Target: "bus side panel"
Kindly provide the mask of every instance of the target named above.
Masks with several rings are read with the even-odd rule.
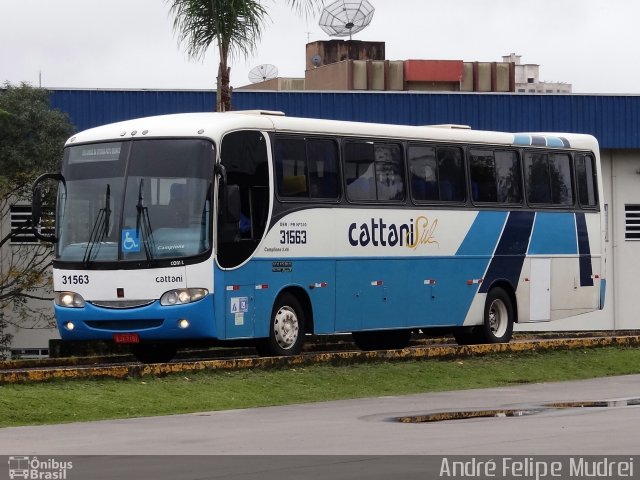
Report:
[[[314,333],[319,334],[332,333],[335,331],[336,265],[335,259],[305,259],[303,260],[294,260],[292,263],[294,285],[298,285],[305,289],[307,293],[311,304],[313,317]]]
[[[479,278],[489,262],[490,257],[424,257],[413,259],[361,260],[342,260],[337,262],[336,319],[336,331],[345,331],[427,327],[461,325],[467,316],[471,304],[477,292],[478,284],[472,281]]]

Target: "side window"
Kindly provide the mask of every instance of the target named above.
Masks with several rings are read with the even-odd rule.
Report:
[[[567,154],[553,154],[549,156],[552,199],[554,204],[561,205],[573,205],[574,201],[573,193],[571,169],[571,157]]]
[[[308,197],[307,179],[306,148],[304,139],[277,138],[275,144],[275,165],[277,189],[278,195],[282,197]]]
[[[401,145],[393,144],[377,144],[373,142],[350,142],[345,143],[344,152],[344,163],[347,197],[350,201],[386,201],[403,200],[405,195],[404,180],[404,171]]]
[[[439,177],[440,200],[461,202],[465,200],[465,176],[464,172],[462,152],[460,148],[448,147],[437,148],[437,157]]]
[[[309,180],[309,190],[311,198],[328,199],[337,199],[339,195],[338,182],[339,177],[338,172],[338,159],[337,146],[335,142],[331,140],[308,140],[306,142]]]
[[[416,201],[455,201],[459,202],[465,200],[465,179],[461,149],[454,147],[437,147],[417,145],[411,145],[408,152],[412,198]]]
[[[522,203],[522,182],[520,161],[517,152],[513,151],[496,151],[495,154],[497,185],[497,198],[498,202],[511,203]]]
[[[320,139],[288,138],[276,138],[275,145],[275,165],[277,192],[280,197],[289,198],[337,199],[339,194],[338,183],[338,159],[336,143],[332,140]]]
[[[375,174],[374,163],[374,151],[373,142],[346,142],[344,149],[344,164],[347,198],[352,201],[371,200],[376,200],[376,193],[374,179]]]
[[[578,198],[581,206],[586,207],[595,207],[597,204],[597,184],[595,164],[595,158],[591,155],[579,155],[576,159],[576,178]]]
[[[497,202],[496,167],[493,151],[477,150],[471,150],[469,160],[470,168],[471,190],[472,200],[475,202]]]
[[[439,200],[439,191],[438,186],[436,152],[434,147],[413,145],[408,148],[408,156],[412,197],[415,201],[435,201]]]
[[[525,166],[527,190],[527,198],[530,203],[569,206],[573,204],[573,191],[571,177],[571,159],[569,155],[564,153],[550,153],[528,152],[525,155]]]
[[[481,150],[475,149],[470,151],[470,158],[471,194],[474,202],[495,202],[515,204],[522,203],[520,165],[517,153],[513,151],[505,151]]]
[[[374,145],[376,179],[377,199],[382,201],[399,200],[404,200],[404,168],[402,154],[400,146],[396,144],[387,144],[383,145]]]

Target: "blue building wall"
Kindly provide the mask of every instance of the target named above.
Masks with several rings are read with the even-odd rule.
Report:
[[[233,104],[236,110],[259,109],[284,111],[288,116],[294,116],[413,125],[452,123],[469,125],[475,129],[506,131],[546,131],[588,133],[597,137],[602,148],[640,148],[640,96],[626,95],[556,95],[391,92],[278,92],[234,91]],[[215,106],[215,91],[194,91],[52,90],[51,103],[53,107],[68,113],[78,131],[104,124],[139,117],[174,113],[212,111]]]

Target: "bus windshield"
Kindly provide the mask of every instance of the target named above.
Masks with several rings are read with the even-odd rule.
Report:
[[[72,146],[65,150],[62,169],[66,187],[59,191],[57,223],[59,241],[56,250],[56,260],[64,262],[81,262],[87,265],[92,263],[163,260],[188,257],[201,254],[209,250],[211,245],[211,185],[215,146],[209,141],[196,139],[147,139]]]

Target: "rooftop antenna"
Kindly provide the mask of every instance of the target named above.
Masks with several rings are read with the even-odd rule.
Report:
[[[278,70],[276,66],[271,64],[261,64],[251,69],[249,73],[248,77],[251,83],[257,83],[273,79],[278,76]]]
[[[349,36],[349,40],[352,40],[352,35],[359,32],[368,26],[372,19],[375,9],[367,0],[339,0],[332,3],[323,9],[319,23],[319,25],[329,36],[340,37]]]

